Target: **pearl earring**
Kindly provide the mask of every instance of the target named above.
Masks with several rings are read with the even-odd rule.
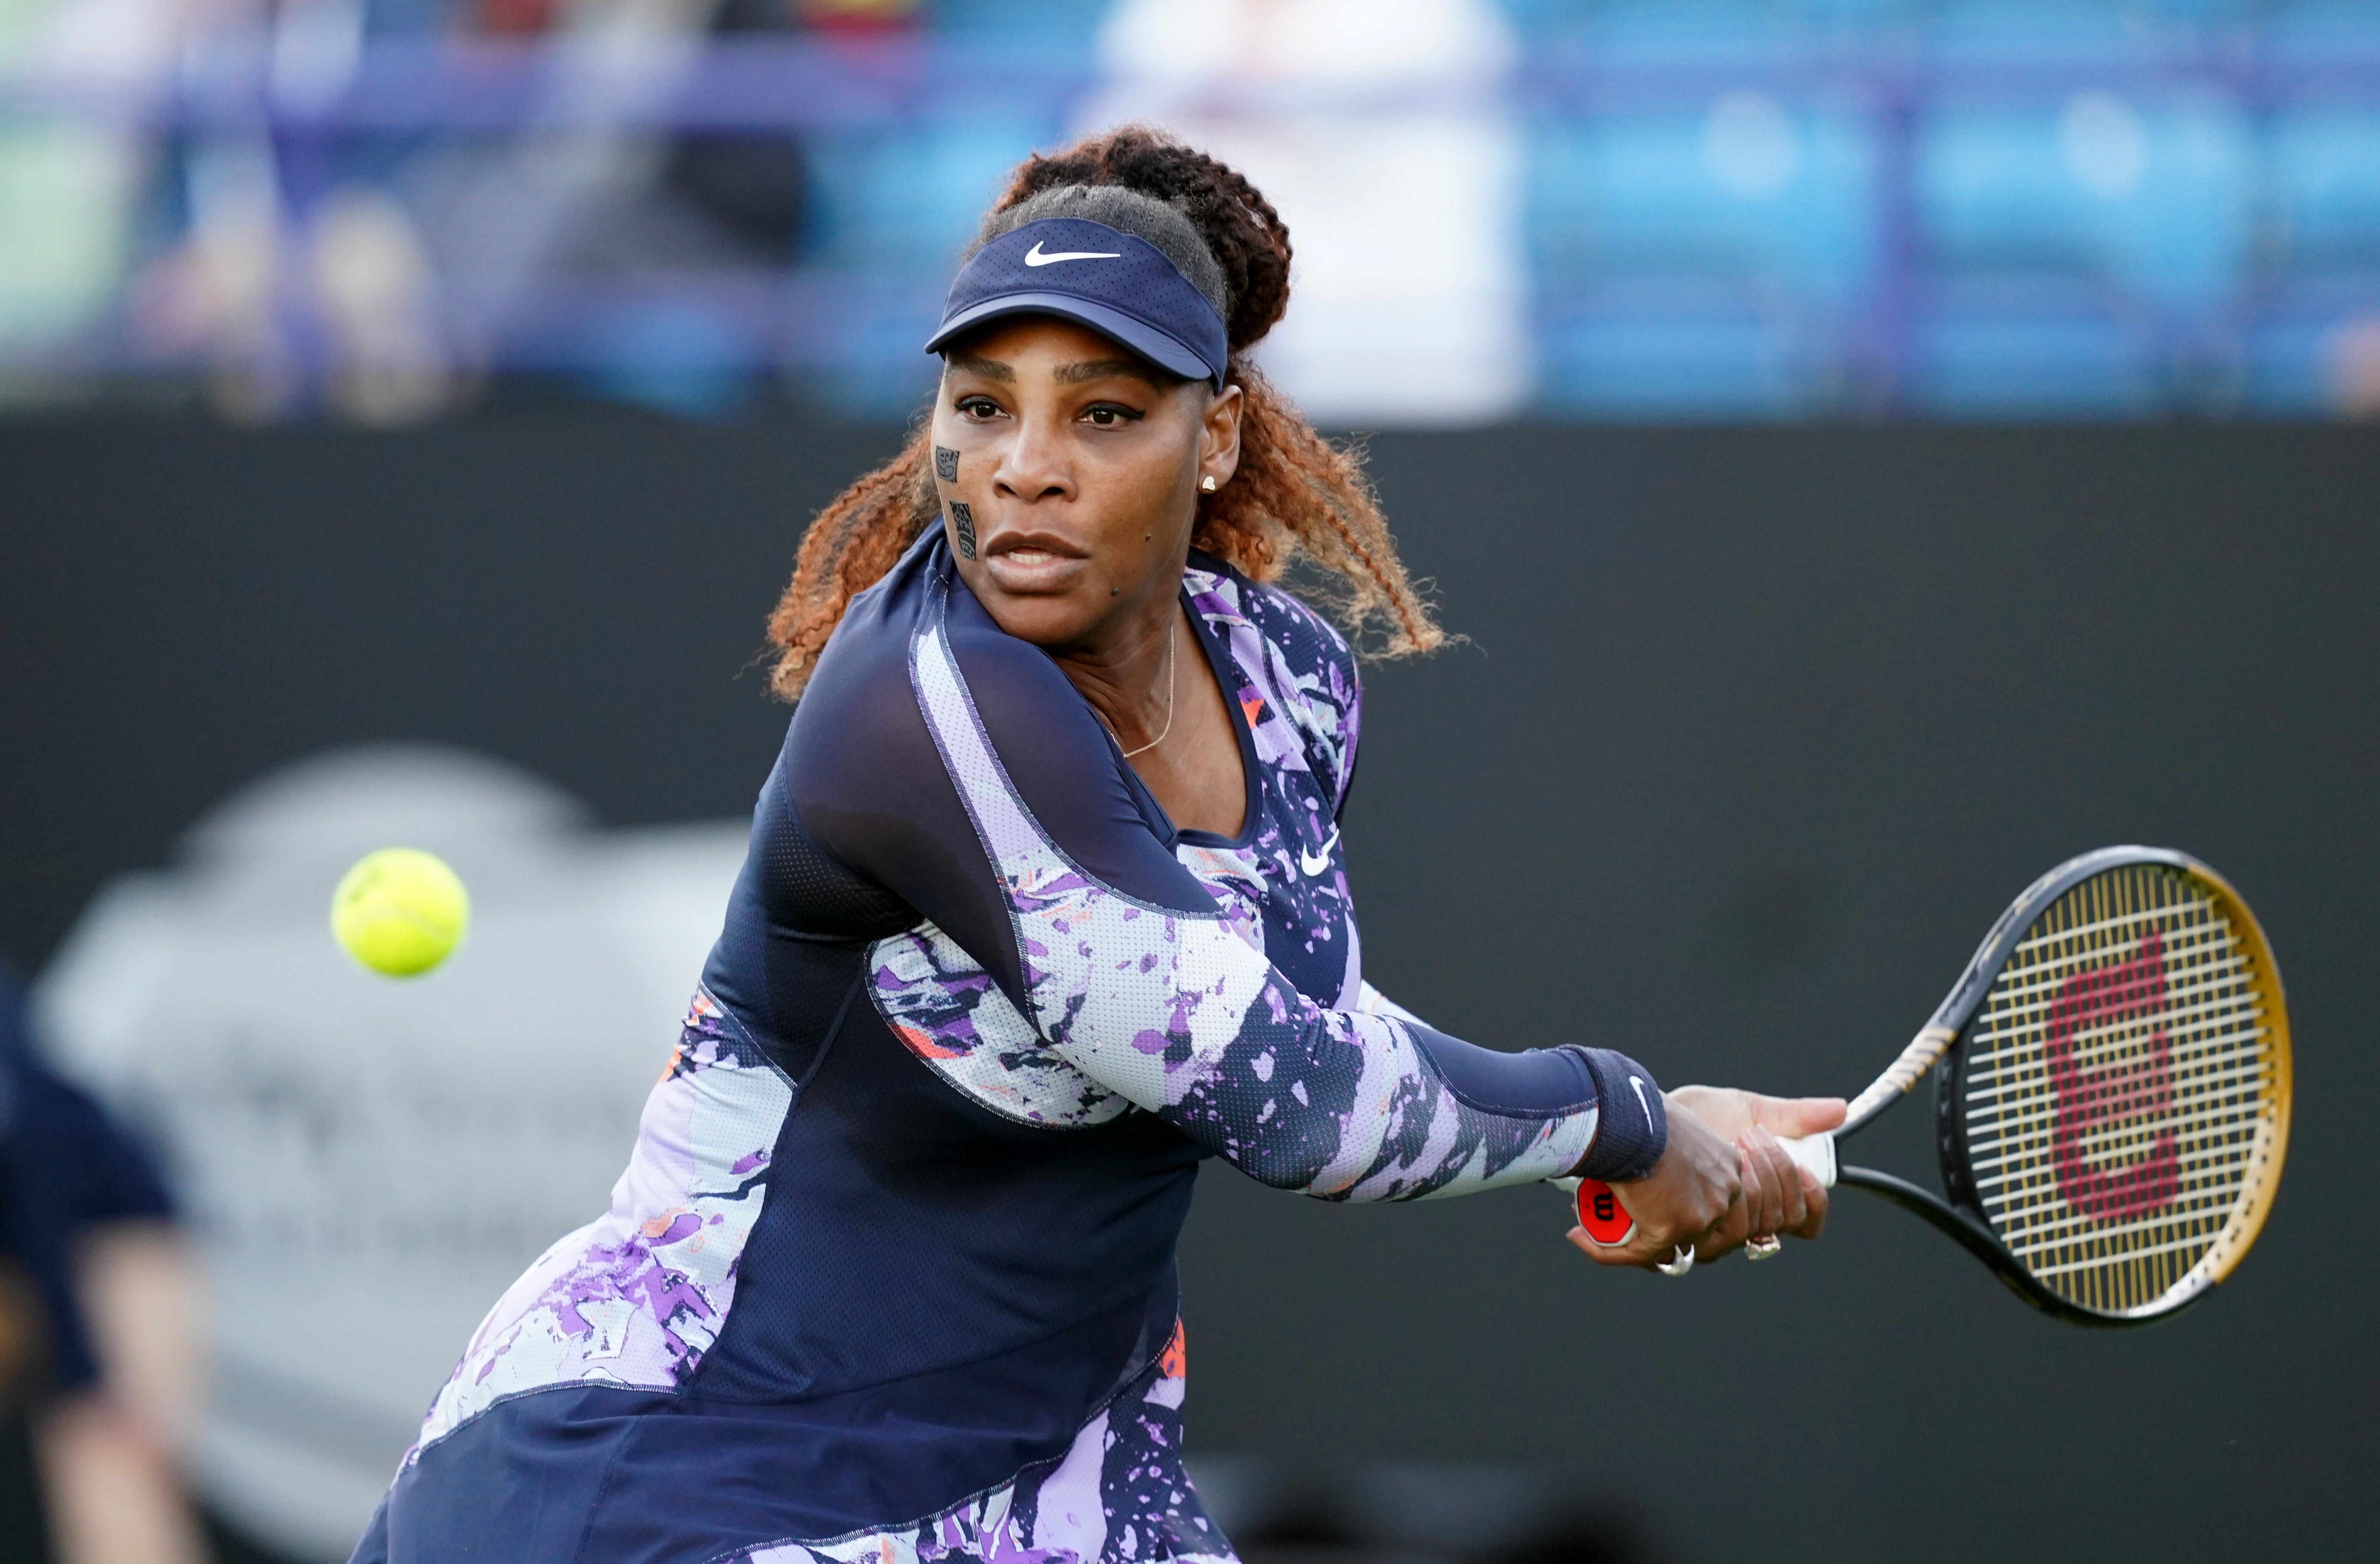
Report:
[[[1213,493],[1218,490],[1218,479],[1211,474],[1206,476],[1201,479],[1200,487],[1201,492]]]

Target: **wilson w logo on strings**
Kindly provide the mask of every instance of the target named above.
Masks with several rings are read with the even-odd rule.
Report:
[[[2170,1204],[2177,1191],[2180,1159],[2177,1140],[2169,1126],[2160,1125],[2147,1152],[2118,1167],[2093,1160],[2085,1146],[2096,1134],[2134,1121],[2163,1119],[2171,1109],[2170,1057],[2165,1027],[2152,1024],[2143,1044],[2097,1067],[2083,1062],[2084,1035],[2098,1029],[2151,1021],[2165,1013],[2168,984],[2162,935],[2153,930],[2141,940],[2133,955],[2120,962],[2077,974],[2062,984],[2051,1007],[2044,1042],[2055,1099],[2052,1120],[2052,1151],[2058,1193],[2072,1208],[2106,1222],[2142,1217]],[[2114,1051],[2103,1043],[2095,1052]]]

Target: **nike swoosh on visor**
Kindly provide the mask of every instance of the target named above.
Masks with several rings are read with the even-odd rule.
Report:
[[[1041,242],[1038,240],[1024,258],[1028,266],[1037,267],[1058,262],[1086,259],[1108,259],[1120,258],[1120,252],[1067,252],[1043,253]]]

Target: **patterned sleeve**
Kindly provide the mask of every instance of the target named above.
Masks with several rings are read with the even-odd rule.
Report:
[[[860,634],[824,659],[796,720],[786,778],[804,828],[842,862],[893,890],[986,974],[937,1047],[958,1047],[976,1035],[1024,1032],[1088,1082],[1166,1120],[1262,1182],[1330,1199],[1409,1199],[1458,1194],[1606,1166],[1625,1174],[1662,1127],[1597,1091],[1621,1057],[1572,1046],[1510,1054],[1473,1047],[1406,1019],[1318,1008],[1269,963],[1259,930],[1236,924],[1171,853],[1160,811],[1047,654],[1000,631],[972,597],[941,577],[905,637],[900,690],[892,684],[889,645],[865,655]]]

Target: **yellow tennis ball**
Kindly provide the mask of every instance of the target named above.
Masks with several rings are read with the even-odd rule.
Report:
[[[462,939],[469,921],[469,897],[461,880],[442,859],[413,848],[389,847],[367,855],[344,875],[333,896],[330,925],[337,943],[361,966],[389,976],[412,976],[426,973],[443,962]]]

